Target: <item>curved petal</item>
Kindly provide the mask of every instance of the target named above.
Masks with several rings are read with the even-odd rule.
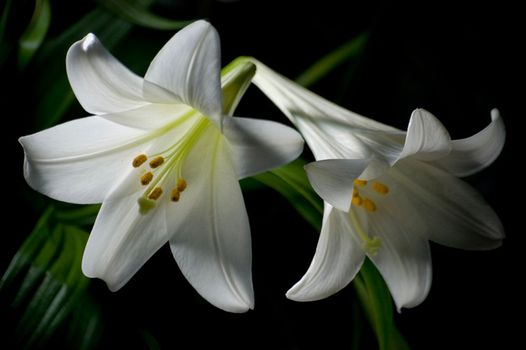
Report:
[[[187,119],[193,114],[197,115],[199,112],[184,104],[162,104],[157,103],[153,104],[148,104],[135,109],[124,111],[119,113],[103,114],[100,117],[122,125],[138,129],[149,130],[159,129],[177,120]]]
[[[425,299],[431,286],[432,274],[430,249],[428,241],[417,233],[420,226],[413,220],[408,220],[400,217],[398,207],[391,205],[378,205],[376,211],[368,215],[367,224],[369,235],[379,237],[381,244],[376,254],[367,254],[379,270],[388,286],[399,312],[403,306],[409,308],[418,305]],[[361,208],[354,208],[350,210],[364,210]]]
[[[142,96],[142,88],[143,80],[129,70],[117,60],[105,49],[96,36],[90,33],[83,39],[72,45],[68,51],[66,58],[66,68],[69,81],[74,92],[79,102],[87,112],[94,114],[114,113],[136,108],[146,104]]]
[[[423,109],[416,109],[412,114],[409,123],[404,147],[397,160],[397,161],[410,156],[418,159],[427,161],[437,159],[446,156],[449,152],[451,148],[451,142],[449,134],[445,128],[435,116]]]
[[[24,174],[26,180],[30,186],[52,198],[67,202],[82,204],[101,203],[110,191],[131,166],[132,159],[140,153],[143,146],[138,140],[145,135],[143,131],[117,124],[99,117],[89,117],[71,121],[19,139],[25,151]]]
[[[121,288],[160,247],[167,242],[173,228],[168,229],[166,221],[167,201],[161,201],[160,205],[144,215],[139,213],[139,208],[137,200],[140,194],[133,194],[123,198],[113,199],[104,202],[98,215],[86,246],[82,262],[82,271],[86,276],[100,278],[106,282],[110,290],[115,291]],[[177,216],[181,216],[185,214],[180,210]],[[186,212],[191,208],[187,205]]]
[[[413,160],[407,160],[397,164],[389,173],[400,188],[400,192],[405,192],[411,206],[403,205],[399,207],[407,207],[409,211],[418,212],[418,216],[427,224],[421,233],[424,237],[446,246],[471,250],[484,250],[499,247],[504,236],[503,227],[497,215],[478,193],[466,183],[444,171],[431,165]]]
[[[309,180],[313,188],[320,197],[333,206],[340,210],[347,212],[351,204],[353,189],[354,185],[353,181],[358,178],[363,171],[369,164],[369,159],[336,159],[332,160],[325,160],[309,163],[305,167]]]
[[[329,205],[325,203],[324,217],[322,229],[314,257],[310,266],[305,275],[286,294],[287,298],[297,301],[313,301],[322,299],[334,294],[349,284],[359,271],[363,262],[365,254],[357,237],[352,233],[346,213],[333,208]]]
[[[222,97],[220,79],[220,48],[218,32],[207,22],[199,20],[179,31],[159,52],[151,63],[145,76],[145,80],[153,83],[173,93],[181,102],[194,107],[213,120],[217,125],[221,125],[222,111]]]
[[[221,85],[223,96],[223,102],[224,114],[229,116],[233,115],[234,111],[237,107],[242,97],[248,88],[255,73],[256,69],[255,65],[251,62],[238,58],[222,69],[221,74]]]
[[[251,271],[251,239],[248,218],[228,147],[223,137],[215,127],[212,126],[194,148],[185,163],[183,174],[188,183],[188,187],[181,195],[180,203],[191,201],[193,208],[183,220],[180,228],[170,241],[171,250],[183,274],[202,297],[221,309],[232,312],[245,312],[254,305]],[[186,191],[195,190],[200,195],[186,199]],[[168,216],[169,225],[176,225],[179,218]]]
[[[491,123],[485,128],[473,136],[467,138],[452,141],[452,149],[448,156],[442,159],[437,160],[436,164],[457,176],[467,176],[475,173],[490,165],[498,156],[503,148],[505,140],[505,129],[503,121],[498,110],[494,108],[491,112]]]
[[[303,149],[303,140],[299,134],[293,129],[284,125],[271,121],[232,117],[224,118],[223,131],[230,145],[232,151],[232,155],[238,177],[243,178],[263,172],[287,163],[293,160],[299,156]]]
[[[399,130],[364,117],[356,113],[347,110],[321,97],[280,75],[255,59],[250,59],[257,67],[253,82],[290,120],[300,131],[312,150],[317,160],[336,158],[346,158],[353,159],[371,156],[371,150],[367,142],[362,139],[361,134],[375,135],[373,133],[400,134]],[[386,153],[390,153],[391,145],[387,146]],[[377,145],[381,145],[385,142],[378,142]]]

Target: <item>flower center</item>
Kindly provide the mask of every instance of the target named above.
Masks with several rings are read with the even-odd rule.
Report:
[[[365,180],[356,179],[354,182],[351,206],[349,213],[349,217],[353,225],[358,236],[362,242],[362,247],[368,254],[372,255],[376,254],[381,245],[381,239],[375,236],[371,237],[365,232],[356,215],[355,210],[362,209],[368,214],[373,213],[377,211],[377,206],[374,200],[368,197],[365,197],[360,194],[360,191],[367,192],[371,189],[378,194],[383,196],[389,194],[389,189],[387,185],[377,181],[372,182],[372,184]]]
[[[140,154],[135,157],[131,163],[134,168],[142,168],[147,171],[141,174],[138,181],[146,188],[138,200],[139,208],[139,212],[144,215],[156,206],[157,201],[162,199],[164,193],[164,189],[168,189],[169,196],[167,200],[174,202],[178,202],[181,198],[182,193],[187,188],[188,184],[182,174],[182,169],[185,161],[193,146],[211,123],[205,116],[201,116],[185,133],[182,137],[169,147],[161,152],[152,155]],[[175,173],[175,180],[170,175]]]

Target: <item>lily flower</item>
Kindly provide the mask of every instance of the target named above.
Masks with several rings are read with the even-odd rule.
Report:
[[[176,262],[184,275],[201,296],[217,307],[230,312],[243,312],[254,306],[251,270],[251,240],[248,218],[238,180],[291,161],[302,152],[303,142],[299,134],[291,128],[269,121],[231,117],[232,113],[250,82],[255,70],[253,64],[246,62],[230,66],[220,75],[220,50],[218,33],[210,24],[204,21],[197,21],[177,33],[161,50],[152,61],[143,79],[135,75],[110,54],[92,33],[72,45],[67,54],[66,63],[68,77],[78,101],[91,116],[67,122],[35,134],[19,138],[25,152],[24,176],[31,187],[54,199],[79,204],[102,203],[83,256],[82,270],[86,276],[102,278],[113,292],[120,289],[159,248],[168,242]]]
[[[344,109],[307,90],[273,71],[258,61],[252,59],[258,68],[253,82],[273,101],[301,132],[317,160],[305,167],[310,182],[315,190],[324,200],[324,212],[321,233],[313,260],[304,277],[287,292],[287,298],[299,301],[310,301],[325,298],[341,290],[356,276],[366,256],[373,262],[387,283],[398,310],[416,306],[426,298],[431,284],[432,274],[429,240],[450,247],[475,250],[492,249],[499,246],[504,237],[503,228],[497,215],[475,190],[458,178],[472,174],[491,164],[502,150],[505,138],[504,125],[496,108],[491,113],[491,123],[479,133],[465,139],[451,140],[448,132],[435,116],[423,109],[417,109],[412,113],[406,132],[380,123]]]

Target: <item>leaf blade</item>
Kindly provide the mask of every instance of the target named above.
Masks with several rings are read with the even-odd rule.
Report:
[[[148,28],[160,30],[177,30],[182,28],[191,23],[193,20],[174,20],[159,16],[150,12],[150,11],[134,2],[123,0],[98,0],[98,2],[116,15],[131,23]]]

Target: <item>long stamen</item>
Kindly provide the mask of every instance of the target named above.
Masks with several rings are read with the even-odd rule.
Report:
[[[187,183],[182,176],[182,166],[189,153],[190,148],[202,134],[210,123],[204,116],[190,128],[181,139],[164,151],[156,155],[149,163],[153,171],[145,173],[141,177],[141,183],[144,185],[149,185],[142,196],[138,200],[140,214],[145,214],[155,207],[155,202],[163,193],[162,187],[158,185],[163,183],[170,173],[174,171],[178,179],[175,187],[170,193],[170,200],[174,202],[179,201],[181,193],[186,189]],[[155,172],[155,177],[152,173]]]
[[[373,256],[376,255],[381,245],[381,240],[376,236],[371,238],[363,229],[356,216],[352,207],[349,213],[349,217],[355,229],[356,233],[362,242],[362,247],[368,254]]]

